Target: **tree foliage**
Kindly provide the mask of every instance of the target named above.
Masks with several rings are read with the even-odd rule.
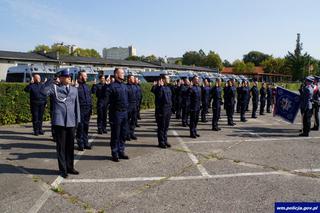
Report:
[[[250,51],[249,53],[244,55],[243,57],[243,61],[246,63],[252,62],[250,63],[252,63],[256,66],[260,66],[262,62],[270,57],[271,56],[258,51]]]

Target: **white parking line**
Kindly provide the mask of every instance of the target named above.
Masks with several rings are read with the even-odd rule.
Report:
[[[191,151],[188,147],[183,141],[182,139],[176,131],[177,130],[172,130],[173,134],[178,140],[183,149],[186,151],[189,157],[192,161],[197,167],[201,174],[201,175],[206,177],[209,176],[209,175],[205,168],[200,164],[198,159],[197,158]]]
[[[42,195],[35,203],[28,212],[29,213],[37,213],[49,198],[52,194],[53,192],[49,186]],[[53,188],[57,188],[59,184],[60,184],[65,180],[60,176],[59,176],[51,183],[51,187]],[[74,161],[74,165],[78,162],[81,157],[85,152],[85,151],[75,153],[77,154],[76,157]],[[89,143],[92,143],[94,140],[96,136],[95,134],[93,137],[94,138],[89,139]]]
[[[193,141],[183,142],[186,144],[190,144],[207,143],[228,143],[243,142],[247,142],[258,141],[256,142],[265,141],[279,141],[288,142],[292,142],[292,140],[305,140],[320,139],[319,135],[315,137],[281,137],[275,138],[269,137],[271,138],[265,137],[266,138],[261,137],[252,139],[237,139],[221,140],[217,140],[199,141]]]
[[[282,171],[271,171],[269,172],[255,172],[239,173],[227,174],[200,176],[184,176],[168,177],[170,178],[164,177],[144,177],[122,178],[100,179],[66,179],[62,182],[65,183],[107,183],[128,182],[133,182],[154,181],[164,180],[171,181],[191,180],[208,179],[219,179],[223,178],[244,177],[264,176],[275,175],[294,176],[290,172]],[[320,172],[320,168],[315,168],[317,169],[304,169],[294,170],[291,172],[301,172],[305,173],[310,172]]]

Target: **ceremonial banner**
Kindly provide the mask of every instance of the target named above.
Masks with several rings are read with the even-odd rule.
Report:
[[[276,92],[276,102],[274,108],[274,116],[276,116],[276,115],[281,117],[287,121],[293,123],[299,110],[300,106],[300,96],[297,94],[281,87],[277,87]]]

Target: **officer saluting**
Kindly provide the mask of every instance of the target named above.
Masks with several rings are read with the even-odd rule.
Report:
[[[221,79],[219,78],[217,78],[215,84],[215,86],[211,89],[212,107],[213,112],[212,125],[212,130],[214,131],[218,131],[222,130],[218,127],[218,121],[220,117],[220,116],[222,101],[221,95],[222,91],[221,84]]]
[[[40,135],[38,134],[43,135],[44,131],[42,130],[43,116],[47,100],[47,99],[46,95],[42,93],[42,92],[44,85],[45,84],[41,83],[41,78],[39,74],[35,74],[33,77],[31,83],[23,90],[30,93],[30,107],[32,116],[33,130],[33,134],[37,136]]]
[[[254,80],[252,88],[250,90],[252,98],[252,116],[250,117],[255,118],[257,118],[256,114],[257,108],[258,110],[259,96],[259,92],[257,86],[257,82],[258,81]]]
[[[167,132],[169,127],[172,111],[172,93],[171,88],[167,85],[170,83],[170,79],[168,75],[164,74],[163,73],[160,77],[159,81],[153,87],[152,91],[155,95],[155,102],[156,106],[155,113],[157,125],[157,129],[158,145],[159,147],[164,149],[168,147],[169,149],[171,146],[169,142],[168,144],[167,137]]]
[[[111,139],[110,144],[111,148],[112,160],[115,162],[119,162],[119,159],[130,159],[125,153],[125,140],[127,135],[128,115],[128,90],[127,85],[123,83],[124,79],[124,70],[120,68],[115,68],[114,73],[115,81],[107,88],[106,93],[106,97],[109,101],[110,104],[109,109],[110,115],[109,113],[109,118],[111,129]]]
[[[78,96],[78,91],[76,87],[70,86],[71,82],[71,77],[69,70],[65,69],[60,72],[59,79],[59,84],[57,85],[50,81],[47,82],[44,90],[44,94],[52,97],[52,124],[54,129],[55,135],[57,153],[60,175],[65,178],[70,174],[79,174],[79,172],[74,169],[74,147],[75,131],[76,127],[80,122],[80,110]]]
[[[87,73],[84,71],[79,71],[77,80],[79,85],[78,86],[78,92],[80,108],[81,121],[77,128],[77,134],[76,134],[78,145],[78,149],[79,151],[83,151],[85,149],[91,149],[91,146],[88,141],[88,135],[90,119],[92,111],[92,102],[91,93],[89,87],[86,83],[87,79]]]
[[[106,82],[105,77],[102,73],[99,77],[99,83],[93,85],[91,90],[92,94],[95,94],[97,98],[97,120],[98,134],[108,133],[107,132],[107,128],[106,130],[107,122],[107,102],[105,94],[107,86]]]
[[[188,93],[190,98],[190,136],[192,138],[200,137],[200,136],[197,132],[197,126],[199,118],[200,109],[201,99],[201,89],[199,86],[199,77],[197,76],[193,76],[192,81],[192,86],[188,89]]]
[[[310,129],[311,125],[312,109],[312,103],[313,89],[311,85],[314,79],[312,76],[308,76],[305,80],[305,85],[302,89],[301,98],[301,111],[303,115],[303,130],[301,134],[298,136],[309,136]]]
[[[235,101],[236,89],[233,84],[233,79],[229,79],[227,83],[227,87],[226,85],[224,89],[225,104],[224,102],[225,106],[225,107],[228,120],[228,124],[229,126],[233,126],[236,125],[233,121],[234,110],[235,106]]]

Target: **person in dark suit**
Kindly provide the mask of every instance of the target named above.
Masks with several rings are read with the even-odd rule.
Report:
[[[137,140],[137,138],[135,135],[135,129],[137,122],[137,102],[139,102],[138,97],[138,89],[136,85],[135,84],[135,77],[131,74],[127,76],[127,80],[128,98],[129,105],[128,110],[128,124],[127,139],[125,140]]]
[[[319,88],[320,82],[319,83],[320,77],[318,76],[314,76],[314,85],[313,102],[313,107],[314,121],[314,125],[312,129],[311,130],[319,131],[319,114],[320,96],[320,92]]]
[[[240,113],[241,103],[241,96],[242,84],[239,80],[238,85],[236,89],[237,97],[236,95],[237,99],[236,108],[236,113]]]
[[[106,130],[107,124],[107,101],[105,95],[105,93],[107,86],[105,77],[102,73],[99,77],[99,82],[98,84],[94,84],[91,89],[91,93],[96,95],[97,101],[97,122],[98,134],[108,133],[107,132],[107,128]]]
[[[38,134],[43,135],[44,133],[43,128],[42,130],[43,116],[44,112],[47,101],[47,96],[42,93],[42,92],[44,85],[45,84],[41,83],[41,78],[39,74],[35,74],[32,79],[31,83],[27,86],[25,87],[24,91],[30,93],[30,106],[32,118],[33,130],[33,134],[37,136],[40,135]]]
[[[260,115],[264,115],[264,111],[266,103],[266,85],[264,81],[262,84],[262,87],[260,89]]]
[[[202,100],[201,107],[201,122],[208,122],[206,116],[208,113],[208,111],[210,103],[210,93],[211,89],[210,84],[210,80],[209,78],[205,78],[203,81],[203,84],[201,88],[201,102]]]
[[[224,93],[225,98],[225,102],[224,102],[227,115],[228,123],[229,126],[233,126],[236,125],[233,120],[234,111],[235,105],[235,101],[236,89],[233,84],[233,79],[229,79],[227,83],[228,84],[225,88],[225,95]]]
[[[88,135],[90,119],[92,111],[92,103],[91,92],[88,85],[86,84],[87,78],[87,73],[84,71],[80,71],[78,74],[77,83],[78,81],[78,87],[77,85],[80,108],[81,121],[77,128],[77,132],[76,137],[77,137],[78,149],[79,151],[83,151],[85,149],[91,149],[91,145],[89,143]]]
[[[75,130],[77,126],[80,122],[80,108],[77,88],[71,86],[71,75],[68,69],[60,71],[59,84],[54,84],[52,80],[47,82],[43,92],[47,96],[52,96],[52,125],[54,129],[56,141],[56,146],[58,162],[60,174],[63,178],[67,178],[68,174],[74,174],[76,175],[80,173],[74,169],[74,150]]]
[[[257,81],[255,81],[254,80],[253,85],[250,90],[252,98],[252,116],[250,117],[255,118],[257,118],[256,114],[257,108],[258,110],[259,96],[259,92],[257,86]]]
[[[154,93],[155,97],[155,106],[156,104],[155,115],[157,124],[157,128],[158,146],[163,149],[172,147],[170,143],[168,143],[167,134],[170,122],[172,111],[172,92],[169,86],[167,85],[170,83],[170,79],[168,75],[164,74],[162,74],[159,80],[154,85],[152,91]]]
[[[189,125],[190,131],[190,137],[192,138],[196,138],[201,136],[197,133],[197,126],[199,118],[201,101],[201,89],[199,86],[199,77],[197,76],[193,76],[192,81],[192,85],[193,86],[189,87],[188,92],[190,99],[190,127]]]
[[[180,119],[181,117],[181,106],[182,102],[181,91],[181,81],[179,78],[176,82],[176,84],[174,88],[175,92],[175,105],[176,119]]]
[[[211,89],[212,107],[213,114],[212,123],[212,130],[214,131],[218,131],[222,130],[218,127],[218,121],[220,117],[220,116],[222,101],[221,93],[222,93],[221,83],[221,79],[219,78],[217,78],[215,84],[215,86]]]
[[[188,78],[183,78],[183,82],[185,82],[181,85],[181,89],[182,105],[182,126],[185,127],[190,124],[189,123],[188,120],[189,120],[190,108],[190,98],[188,94],[188,90],[190,86],[190,82]]]
[[[272,103],[273,95],[272,88],[270,83],[269,82],[266,90],[267,96],[267,107],[266,109],[267,113],[271,113]]]
[[[246,83],[243,79],[241,89],[239,91],[240,99],[237,101],[240,101],[240,118],[241,122],[246,122],[247,120],[245,116],[245,113],[247,108],[247,104],[249,93],[248,86],[247,88]]]
[[[124,84],[124,70],[120,68],[115,68],[114,73],[115,81],[107,88],[106,92],[106,96],[109,101],[110,106],[109,107],[109,118],[111,129],[111,139],[110,143],[112,159],[115,162],[119,162],[119,159],[129,159],[129,156],[125,154],[125,143],[127,134],[128,116],[128,109],[129,105],[128,98],[128,89],[126,84]]]
[[[140,127],[139,123],[138,125],[138,120],[141,120],[141,116],[140,113],[141,107],[143,96],[142,89],[140,83],[140,81],[138,77],[135,77],[135,84],[137,88],[137,99],[138,97],[137,104],[137,117],[136,122],[137,120],[136,127]]]
[[[311,126],[312,110],[312,106],[313,90],[312,83],[314,80],[315,79],[311,76],[307,76],[305,80],[305,84],[302,89],[301,94],[301,99],[300,108],[302,113],[303,119],[303,130],[301,134],[299,134],[299,136],[308,137],[309,135],[310,130]]]

